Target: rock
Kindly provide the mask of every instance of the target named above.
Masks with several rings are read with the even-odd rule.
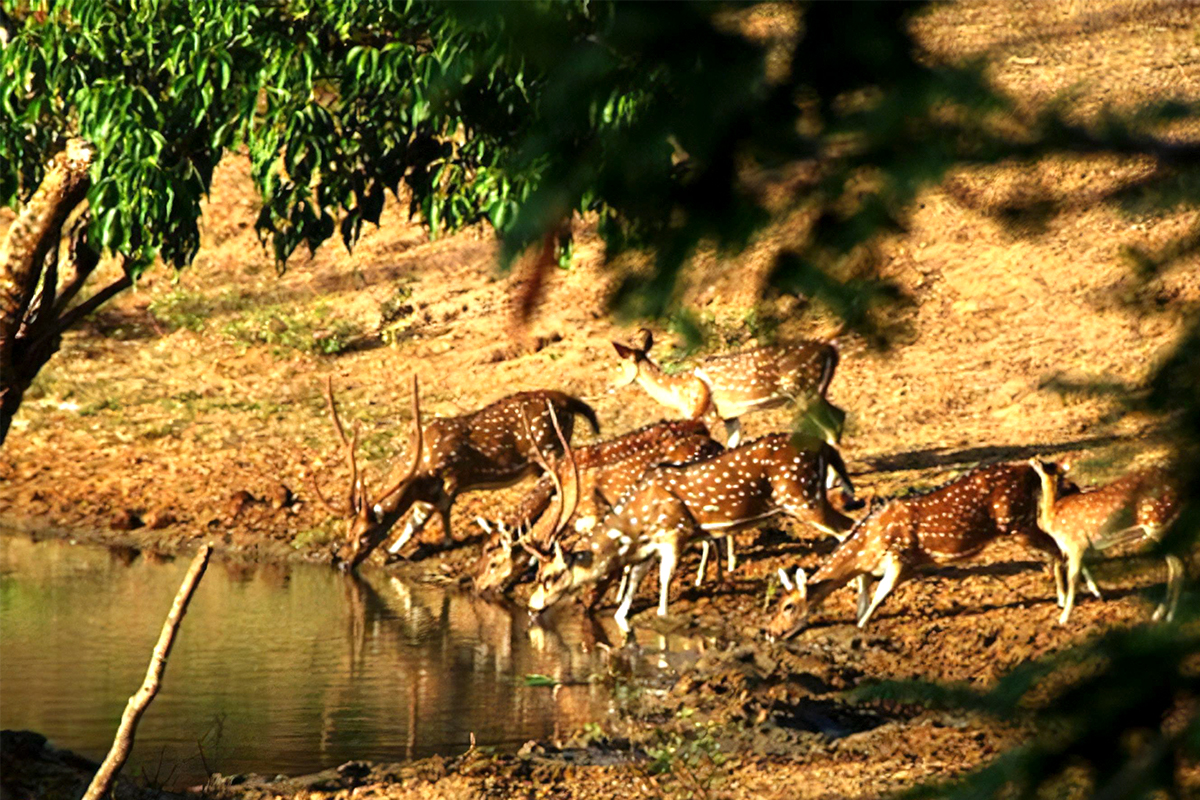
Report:
[[[269,488],[265,494],[265,499],[273,509],[278,510],[291,505],[294,499],[292,492],[288,487],[282,484],[276,484]]]
[[[120,509],[113,517],[110,522],[110,527],[115,530],[127,531],[142,527],[143,522],[137,513],[130,509]]]
[[[692,677],[688,675],[683,675],[676,683],[670,692],[675,695],[685,695],[691,693],[696,687],[698,682]]]
[[[248,492],[243,489],[233,493],[226,502],[225,507],[226,516],[232,520],[239,516],[242,512],[246,505],[258,502],[256,498]]]
[[[169,511],[151,511],[145,516],[143,521],[147,527],[153,530],[160,530],[174,524],[177,521],[174,515]]]

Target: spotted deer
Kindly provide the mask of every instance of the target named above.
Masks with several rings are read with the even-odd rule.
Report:
[[[1040,527],[1052,537],[1066,558],[1066,594],[1059,623],[1064,625],[1068,621],[1075,602],[1076,590],[1084,555],[1090,548],[1103,549],[1131,540],[1157,539],[1179,512],[1180,500],[1178,489],[1165,470],[1158,468],[1135,471],[1106,485],[1073,493],[1062,494],[1054,466],[1032,458],[1029,463],[1039,476],[1042,490],[1038,510]],[[1167,595],[1152,616],[1154,620],[1172,621],[1182,586],[1183,564],[1177,556],[1170,554],[1165,557],[1168,570]]]
[[[565,457],[551,467],[557,475],[546,472],[522,499],[513,514],[493,525],[480,518],[479,523],[489,534],[475,575],[474,588],[480,593],[508,591],[521,578],[524,549],[518,545],[522,534],[542,553],[551,550],[562,498],[555,489],[572,480],[571,469],[578,469],[579,486],[574,492],[579,504],[562,524],[568,538],[573,531],[590,529],[597,519],[594,493],[613,500],[622,496],[641,476],[647,468],[663,462],[688,463],[722,452],[724,448],[710,438],[704,424],[697,421],[682,420],[654,423],[614,439],[576,449],[563,448],[573,456],[574,466]],[[570,549],[572,542],[566,537],[562,542]]]
[[[650,469],[612,508],[601,498],[595,498],[603,513],[600,521],[569,555],[557,544],[552,557],[545,553],[529,607],[538,612],[558,602],[571,590],[597,583],[602,589],[630,568],[615,617],[620,628],[628,632],[627,615],[638,588],[655,554],[660,560],[659,616],[667,613],[669,583],[685,546],[703,536],[721,537],[782,513],[836,535],[852,527],[852,520],[836,511],[826,499],[825,477],[828,467],[841,471],[846,485],[851,485],[836,449],[821,441],[812,449],[799,448],[788,434],[771,434],[711,458],[687,465],[663,465]]]
[[[412,392],[413,429],[407,466],[394,470],[388,486],[372,501],[355,459],[358,431],[349,440],[340,421],[330,379],[326,386],[326,398],[332,423],[352,471],[344,507],[339,509],[326,502],[313,475],[313,484],[319,499],[334,513],[348,517],[348,535],[335,554],[335,561],[344,568],[353,569],[386,540],[393,526],[411,510],[411,516],[389,551],[396,554],[424,525],[435,510],[440,515],[443,531],[442,545],[452,542],[449,512],[459,492],[507,487],[539,469],[533,458],[536,446],[557,453],[560,447],[551,423],[551,408],[562,418],[562,431],[569,442],[576,414],[583,417],[598,434],[599,426],[594,410],[582,401],[556,391],[527,391],[507,396],[473,413],[421,423],[418,382],[414,374]]]
[[[839,440],[846,413],[828,402],[825,397],[839,359],[837,347],[831,342],[803,341],[785,345],[766,346],[704,359],[689,371],[676,375],[668,375],[648,355],[654,341],[651,332],[643,328],[639,345],[633,346],[612,342],[624,365],[625,374],[619,385],[637,383],[656,401],[676,410],[684,417],[697,420],[711,413],[723,421],[727,434],[727,448],[736,448],[741,440],[740,416],[748,413],[803,401],[816,404],[821,413],[812,415],[822,430],[822,437],[832,445]]]
[[[862,629],[882,602],[896,586],[911,577],[917,567],[945,564],[969,558],[998,537],[1011,536],[1050,559],[1054,571],[1061,557],[1054,541],[1036,526],[1038,475],[1027,464],[1000,464],[980,468],[926,493],[881,502],[855,525],[846,539],[819,568],[809,581],[804,571],[798,568],[794,585],[783,573],[783,585],[788,590],[766,632],[773,638],[789,638],[807,624],[808,616],[835,590],[861,575],[881,578],[868,604],[866,582],[860,582],[857,625]]]

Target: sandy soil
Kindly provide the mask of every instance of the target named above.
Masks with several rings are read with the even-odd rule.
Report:
[[[351,255],[333,245],[294,260],[281,278],[253,233],[255,205],[244,159],[229,158],[216,174],[200,256],[176,281],[160,270],[69,337],[31,391],[0,457],[0,525],[170,550],[208,539],[253,557],[323,558],[341,530],[301,476],[317,466],[324,484],[336,488],[349,472],[336,458],[320,387],[332,375],[347,418],[361,422],[368,474],[377,481],[407,440],[407,376],[418,372],[426,414],[459,414],[521,389],[555,388],[581,396],[597,408],[606,437],[658,419],[664,411],[635,387],[612,390],[616,361],[609,341],[632,333],[609,320],[605,303],[613,281],[594,236],[583,225],[573,267],[554,276],[532,329],[514,336],[510,302],[522,274],[497,276],[491,234],[478,229],[433,242],[393,204]],[[849,702],[843,692],[871,679],[921,677],[986,685],[1015,665],[1110,627],[1143,619],[1161,576],[1157,567],[1108,575],[1106,602],[1083,598],[1068,626],[1058,627],[1051,584],[1035,559],[1000,545],[976,561],[898,588],[866,633],[853,629],[851,591],[837,593],[797,641],[768,647],[759,640],[768,577],[780,566],[814,568],[832,547],[806,532],[750,531],[737,536],[742,563],[731,578],[698,591],[678,581],[667,621],[642,613],[639,624],[712,631],[722,645],[681,675],[664,675],[666,692],[602,723],[603,733],[496,759],[481,755],[354,771],[305,786],[317,796],[425,797],[458,794],[600,797],[619,784],[630,795],[875,796],[971,768],[1022,735],[981,719]],[[916,302],[895,316],[901,335],[882,353],[847,335],[830,398],[851,413],[843,450],[861,489],[881,495],[936,484],[986,460],[1068,455],[1086,481],[1108,478],[1128,464],[1160,461],[1169,450],[1156,423],[1093,391],[1059,392],[1055,382],[1138,381],[1175,342],[1184,315],[1200,305],[1200,265],[1195,257],[1147,285],[1136,281],[1123,251],[1132,245],[1154,251],[1200,224],[1195,209],[1161,216],[1120,209],[1102,200],[1148,174],[1153,165],[1103,158],[1066,158],[958,172],[922,197],[907,233],[878,245],[884,272]],[[941,7],[916,23],[921,38],[938,58],[986,58],[992,79],[1029,105],[1069,94],[1080,119],[1161,96],[1200,94],[1200,43],[1196,8],[1174,3],[969,3]],[[711,328],[715,350],[757,341],[753,313],[782,317],[781,337],[819,335],[833,326],[802,302],[756,303],[756,282],[794,228],[784,223],[732,261],[702,253],[689,273],[688,304]],[[392,569],[465,577],[481,543],[475,515],[498,516],[518,498],[522,488],[460,497],[452,519],[461,547]],[[646,762],[583,766],[623,752],[645,753],[674,732],[717,743],[730,760],[653,776]],[[750,435],[788,428],[786,410],[745,418]],[[1063,212],[1044,219],[1021,213],[1046,196],[1072,199]],[[351,346],[334,357],[311,352],[339,338]],[[298,788],[238,789],[268,797]]]

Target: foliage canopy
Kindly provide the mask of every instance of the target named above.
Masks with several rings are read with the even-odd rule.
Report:
[[[823,295],[849,314],[863,301],[816,269],[825,257],[849,251],[881,227],[895,227],[914,192],[957,160],[1002,155],[975,136],[979,114],[947,115],[947,106],[979,111],[1000,106],[975,69],[923,66],[903,23],[908,5],[808,8],[801,33],[787,41],[751,40],[738,30],[738,10],[714,4],[667,6],[604,3],[439,5],[380,0],[273,3],[110,3],[70,0],[4,18],[9,40],[0,57],[0,201],[11,205],[37,187],[48,157],[71,135],[97,146],[88,196],[95,242],[122,256],[135,275],[157,256],[178,268],[188,264],[198,247],[197,218],[217,161],[232,147],[248,150],[263,203],[257,226],[282,264],[301,243],[313,249],[337,233],[349,247],[403,180],[412,189],[411,206],[435,232],[486,219],[502,237],[506,261],[577,212],[595,212],[611,257],[630,247],[653,247],[658,255],[655,275],[630,284],[622,295],[638,312],[659,314],[669,301],[675,272],[698,241],[709,238],[737,249],[778,209],[765,198],[764,183],[796,174],[783,205],[810,204],[822,211],[811,246],[783,265],[776,282],[784,288]],[[881,176],[869,189],[860,185],[864,169]],[[785,28],[798,24],[790,10],[777,9]]]

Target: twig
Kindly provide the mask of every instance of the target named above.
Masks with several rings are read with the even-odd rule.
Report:
[[[211,552],[211,545],[203,545],[192,562],[175,598],[153,652],[144,681],[140,689],[130,698],[123,714],[111,748],[81,800],[99,800],[107,795],[129,754],[138,722],[157,693],[173,642],[192,596],[205,571]]]

